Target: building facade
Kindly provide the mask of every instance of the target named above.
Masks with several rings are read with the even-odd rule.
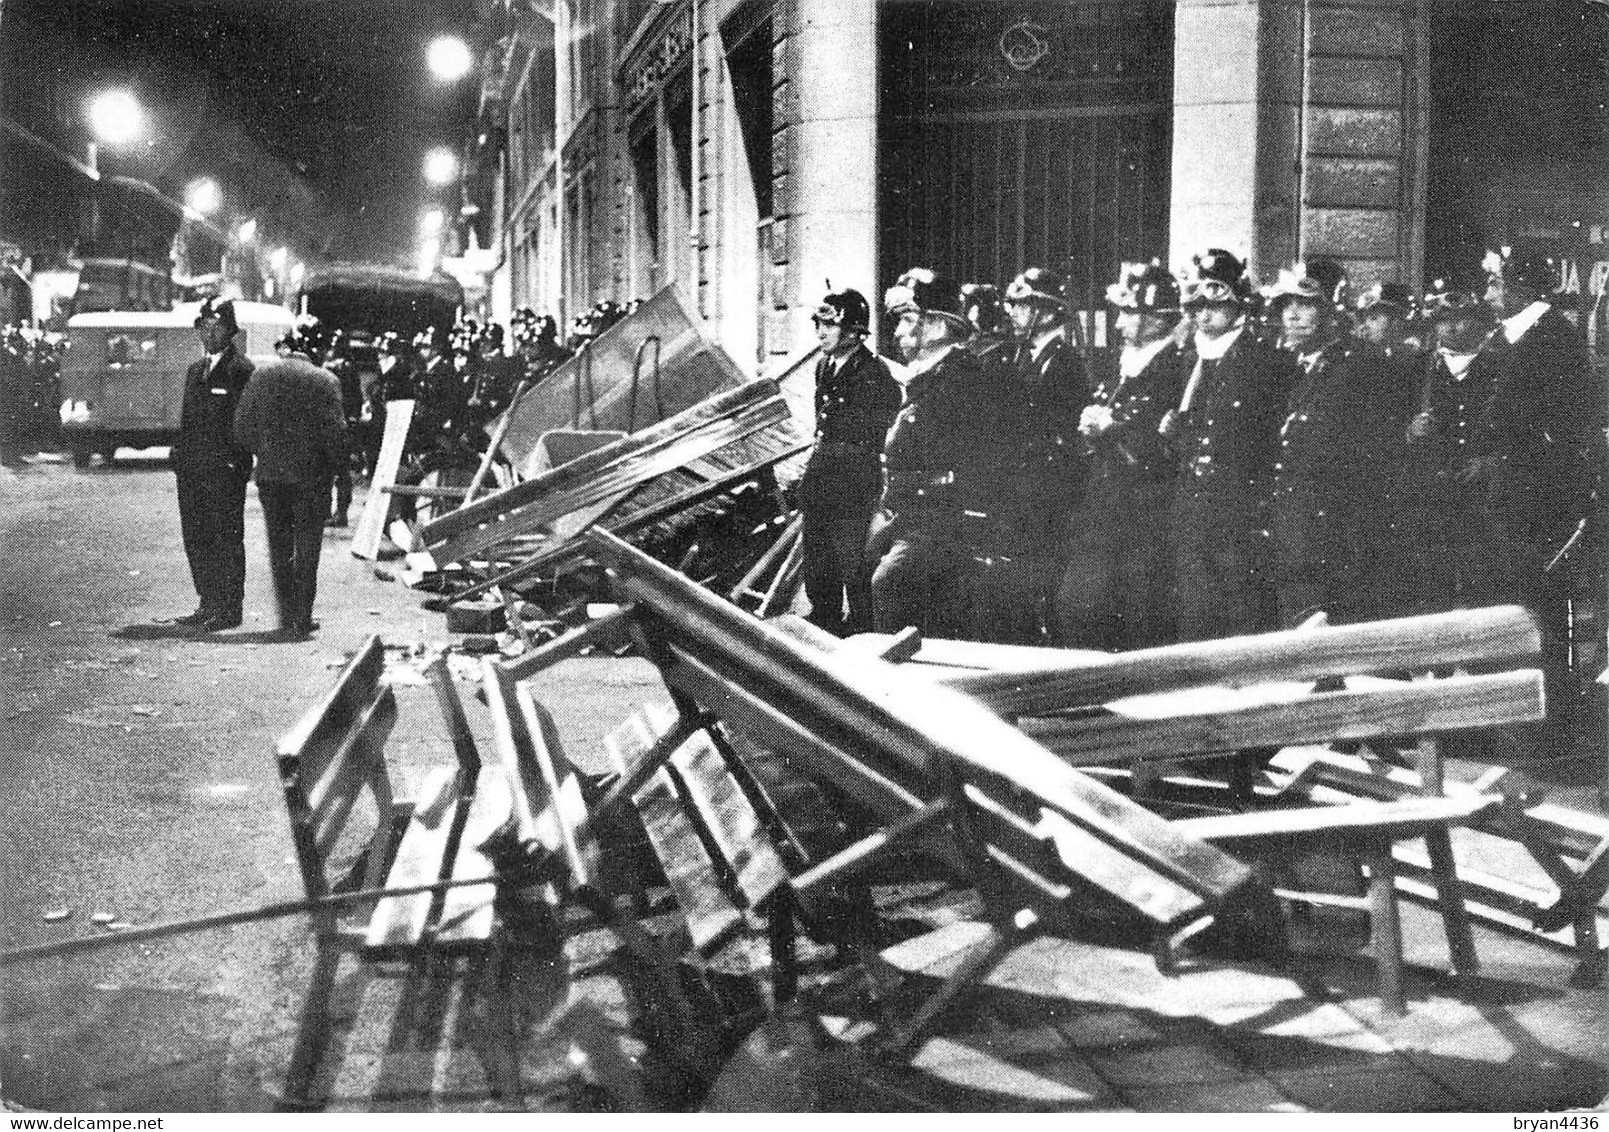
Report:
[[[1609,218],[1589,215],[1602,177],[1596,133],[1561,160],[1558,148],[1516,146],[1545,95],[1526,94],[1527,75],[1568,45],[1579,56],[1605,44],[1609,12],[1603,5],[1484,0],[559,0],[508,5],[518,18],[498,41],[498,96],[482,100],[486,133],[506,141],[495,157],[504,206],[482,237],[501,248],[496,292],[567,321],[601,299],[627,303],[674,283],[711,333],[742,366],[758,373],[813,345],[809,313],[826,290],[853,286],[874,299],[903,268],[924,263],[963,279],[1003,283],[1030,263],[1063,271],[1099,345],[1105,330],[1098,297],[1124,260],[1159,257],[1176,267],[1208,245],[1243,253],[1263,279],[1294,258],[1337,258],[1359,288],[1377,280],[1420,284],[1425,276],[1479,241],[1604,231]],[[1603,95],[1602,67],[1554,93],[1583,107]],[[1581,165],[1581,175],[1560,180],[1559,161]]]

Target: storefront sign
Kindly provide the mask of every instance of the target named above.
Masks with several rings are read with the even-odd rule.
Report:
[[[668,77],[689,54],[693,44],[692,9],[684,7],[673,18],[660,37],[643,48],[625,67],[623,85],[632,109],[654,95]]]

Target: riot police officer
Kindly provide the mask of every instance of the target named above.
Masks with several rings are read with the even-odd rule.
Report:
[[[816,442],[797,490],[802,523],[803,584],[811,606],[810,621],[832,633],[843,634],[870,631],[873,623],[870,567],[864,558],[868,528],[880,491],[880,453],[903,395],[887,364],[864,345],[870,322],[869,304],[859,291],[848,289],[827,294],[812,316],[822,351],[815,368]]]
[[[1080,434],[1087,448],[1089,463],[1084,522],[1073,533],[1056,601],[1057,639],[1065,645],[1114,649],[1145,647],[1172,642],[1174,631],[1169,517],[1177,463],[1157,430],[1164,413],[1179,402],[1188,372],[1180,327],[1181,314],[1178,282],[1156,261],[1127,264],[1105,294],[1123,341],[1117,372],[1099,385],[1080,417]]]
[[[1172,510],[1178,631],[1182,640],[1210,639],[1273,629],[1278,619],[1269,573],[1269,538],[1265,514],[1279,448],[1279,432],[1296,369],[1294,357],[1253,335],[1244,319],[1251,290],[1244,263],[1224,249],[1211,249],[1194,257],[1181,286],[1181,300],[1193,321],[1193,333],[1187,342],[1188,376],[1178,406],[1164,415],[1158,431],[1173,444],[1181,462]]]
[[[1320,610],[1335,622],[1388,614],[1378,576],[1391,559],[1389,451],[1406,420],[1401,393],[1408,384],[1397,376],[1400,366],[1380,350],[1342,334],[1328,286],[1299,263],[1283,271],[1268,295],[1269,310],[1282,326],[1281,344],[1300,364],[1286,402],[1269,516],[1273,555],[1273,575],[1282,626],[1293,627]]]
[[[957,309],[958,289],[929,268],[912,268],[885,295],[885,309],[895,322],[894,337],[910,372],[905,385],[905,400],[889,431],[882,456],[883,486],[880,509],[873,522],[867,555],[876,563],[872,578],[873,616],[877,631],[892,632],[912,625],[932,636],[959,636],[967,629],[964,594],[959,586],[974,564],[962,536],[963,507],[960,481],[980,454],[976,442],[979,424],[992,418],[994,398],[981,363],[966,347],[972,329]]]

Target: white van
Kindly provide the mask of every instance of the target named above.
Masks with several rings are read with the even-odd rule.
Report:
[[[74,316],[68,320],[68,349],[63,359],[60,376],[64,438],[78,467],[86,467],[97,451],[109,462],[118,447],[146,447],[171,444],[179,428],[186,369],[204,354],[194,324],[201,303],[188,303],[166,312],[94,312]],[[234,344],[259,365],[275,359],[274,342],[293,324],[295,315],[284,306],[237,300],[234,305],[240,332]]]

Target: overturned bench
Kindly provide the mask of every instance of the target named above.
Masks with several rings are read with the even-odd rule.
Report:
[[[342,957],[353,956],[371,972],[462,973],[488,1020],[481,1053],[493,1090],[504,1096],[519,1096],[517,1033],[508,997],[496,987],[505,932],[499,912],[496,868],[481,847],[505,817],[521,786],[482,764],[444,658],[438,654],[427,670],[454,746],[454,761],[430,771],[413,801],[397,797],[384,748],[397,720],[396,695],[383,679],[385,645],[372,635],[344,668],[330,691],[276,743],[273,751],[284,792],[297,862],[307,896],[314,900],[352,891],[401,893],[322,907],[310,914],[317,952],[284,1090],[288,1104],[307,1107],[330,1039],[330,1003]]]

